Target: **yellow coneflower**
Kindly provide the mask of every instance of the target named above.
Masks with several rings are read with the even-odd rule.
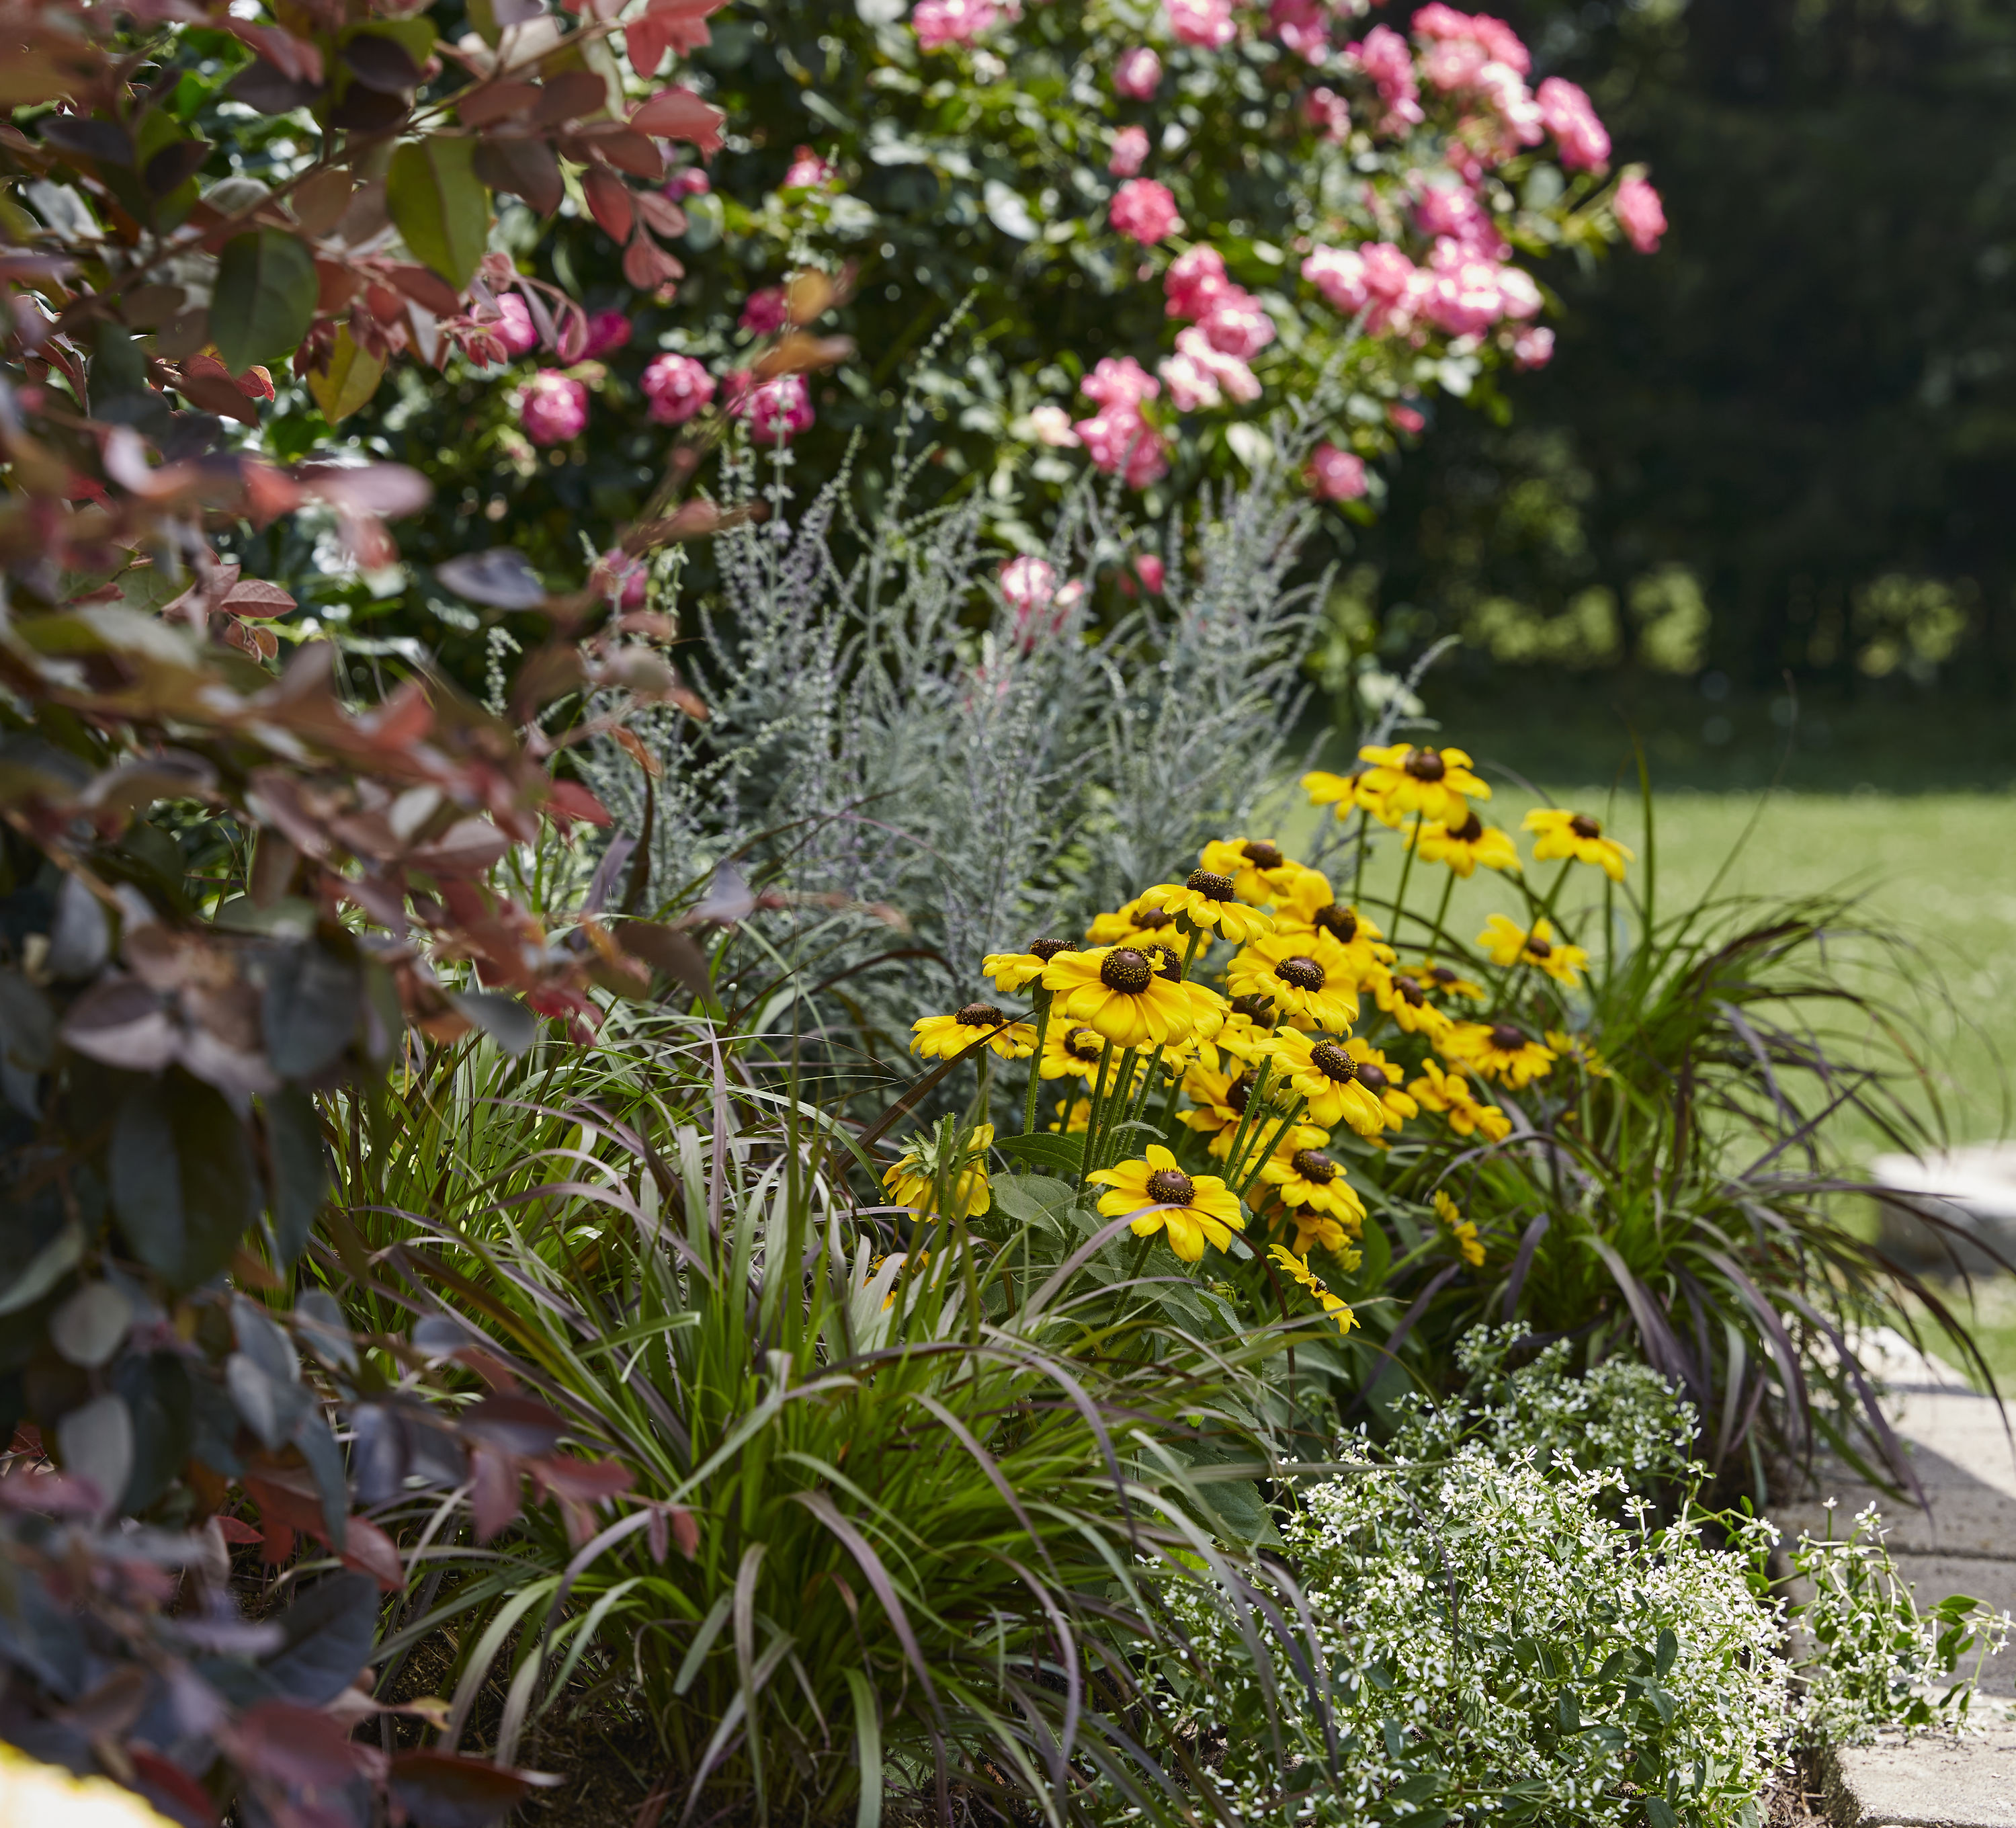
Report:
[[[1359,1077],[1359,1065],[1345,1041],[1287,1030],[1280,1038],[1277,1071],[1285,1072],[1294,1091],[1307,1100],[1307,1116],[1312,1124],[1329,1130],[1341,1121],[1366,1138],[1380,1136],[1387,1125],[1387,1112],[1381,1099]]]
[[[1096,1079],[1107,1043],[1099,1031],[1075,1023],[1053,1023],[1046,1031],[1038,1070],[1041,1078],[1048,1079],[1075,1077],[1090,1082]]]
[[[1060,1100],[1058,1106],[1058,1117],[1046,1125],[1048,1131],[1067,1134],[1084,1132],[1089,1128],[1091,1101],[1088,1097],[1073,1100]]]
[[[1134,946],[1112,946],[1057,955],[1046,968],[1042,982],[1060,999],[1059,1009],[1066,1020],[1083,1023],[1121,1047],[1159,1046],[1187,1038],[1198,1024],[1200,1005],[1192,992],[1202,988],[1175,982],[1161,974],[1146,951]]]
[[[1313,929],[1289,934],[1269,934],[1252,942],[1234,957],[1226,974],[1228,989],[1237,997],[1265,996],[1271,999],[1277,1016],[1298,1027],[1348,1027],[1357,1020],[1359,1006],[1349,955],[1328,935]]]
[[[1381,970],[1373,979],[1371,986],[1377,1006],[1393,1020],[1403,1032],[1423,1035],[1431,1045],[1440,1045],[1453,1025],[1453,1018],[1428,999],[1427,992],[1419,978],[1410,973]]]
[[[1214,1153],[1223,1153],[1215,1147],[1218,1141],[1228,1142],[1244,1120],[1255,1083],[1254,1074],[1243,1070],[1229,1073],[1216,1071],[1199,1062],[1191,1065],[1183,1076],[1183,1089],[1193,1107],[1181,1114],[1185,1125],[1214,1138]]]
[[[1139,908],[1168,912],[1195,928],[1216,933],[1236,943],[1242,943],[1269,932],[1275,923],[1269,915],[1236,899],[1234,877],[1201,868],[1190,874],[1183,883],[1160,883],[1143,891],[1137,900]]]
[[[1424,988],[1438,995],[1463,997],[1477,1001],[1486,1001],[1487,993],[1481,985],[1466,978],[1453,969],[1427,960],[1419,967],[1414,975]]]
[[[1464,1218],[1453,1199],[1445,1191],[1438,1189],[1433,1196],[1433,1207],[1438,1218],[1451,1233],[1462,1256],[1472,1268],[1481,1267],[1485,1260],[1485,1251],[1474,1222]]]
[[[1423,1062],[1423,1076],[1409,1082],[1408,1090],[1425,1108],[1444,1115],[1456,1134],[1466,1137],[1481,1133],[1493,1142],[1502,1141],[1510,1133],[1510,1121],[1499,1108],[1479,1102],[1471,1090],[1466,1076],[1460,1071],[1446,1070],[1432,1057]]]
[[[1312,930],[1323,934],[1343,948],[1349,961],[1353,983],[1362,989],[1380,966],[1390,964],[1397,956],[1392,948],[1382,943],[1380,927],[1354,907],[1336,901],[1327,880],[1319,871],[1301,871],[1291,894],[1276,907],[1277,933]]]
[[[1313,1125],[1291,1125],[1258,1170],[1262,1181],[1270,1186],[1292,1214],[1305,1208],[1338,1220],[1353,1236],[1361,1231],[1366,1214],[1362,1199],[1348,1182],[1343,1165],[1323,1152],[1330,1138],[1328,1131]]]
[[[1338,819],[1346,819],[1353,811],[1362,810],[1384,820],[1385,816],[1382,797],[1370,785],[1370,770],[1361,768],[1344,775],[1318,770],[1303,775],[1300,783],[1316,807],[1330,806]]]
[[[1497,966],[1506,967],[1519,962],[1536,967],[1561,984],[1571,988],[1587,966],[1589,955],[1584,948],[1555,938],[1550,922],[1544,917],[1537,919],[1529,931],[1502,914],[1493,913],[1475,941]]]
[[[1355,1324],[1355,1314],[1348,1304],[1328,1290],[1327,1285],[1314,1274],[1304,1258],[1280,1245],[1271,1247],[1270,1255],[1297,1283],[1313,1296],[1327,1315],[1335,1322],[1341,1335],[1348,1334]]]
[[[1386,1128],[1397,1129],[1406,1121],[1419,1116],[1419,1105],[1404,1089],[1404,1074],[1385,1055],[1361,1038],[1353,1038],[1344,1044],[1346,1053],[1353,1060],[1357,1082],[1378,1102],[1384,1113]]]
[[[1553,1050],[1532,1038],[1514,1024],[1502,1023],[1466,1023],[1456,1025],[1442,1045],[1442,1051],[1450,1057],[1472,1067],[1481,1078],[1495,1081],[1516,1090],[1550,1072],[1557,1057]]]
[[[1040,978],[1049,962],[1060,953],[1078,950],[1076,941],[1041,938],[1031,941],[1023,953],[989,954],[982,961],[982,970],[1005,995],[1019,992]]]
[[[1533,851],[1536,862],[1570,858],[1602,869],[1612,882],[1620,883],[1625,880],[1626,862],[1636,854],[1618,841],[1604,837],[1601,822],[1591,815],[1557,808],[1536,808],[1526,814],[1522,829],[1539,835]]]
[[[1287,893],[1303,867],[1287,855],[1280,846],[1270,841],[1240,837],[1213,841],[1204,845],[1199,858],[1202,870],[1230,877],[1238,897],[1253,903],[1272,904]]]
[[[1138,897],[1124,904],[1118,911],[1096,915],[1088,928],[1085,937],[1099,945],[1139,945],[1147,941],[1175,936],[1175,915],[1161,909],[1143,907]]]
[[[1408,813],[1419,813],[1424,822],[1435,822],[1449,828],[1463,826],[1470,815],[1468,800],[1490,798],[1491,787],[1473,772],[1470,754],[1459,749],[1425,747],[1402,743],[1361,749],[1359,759],[1370,765],[1366,790],[1377,795],[1388,822],[1396,823]]]
[[[1613,1077],[1612,1071],[1603,1054],[1582,1035],[1561,1030],[1550,1030],[1545,1032],[1545,1042],[1557,1055],[1575,1060],[1592,1078],[1607,1078]]]
[[[923,1017],[913,1024],[913,1052],[928,1058],[949,1058],[960,1053],[992,1030],[985,1045],[998,1056],[1010,1060],[1026,1057],[1035,1050],[1035,1031],[1032,1024],[1016,1020],[995,1006],[974,1002],[950,1015]]]
[[[1198,1045],[1197,1056],[1203,1063],[1218,1071],[1228,1071],[1228,1061],[1254,1067],[1272,1054],[1280,1017],[1270,995],[1260,995],[1235,996],[1226,1006],[1222,1020],[1215,1035]]]
[[[950,1150],[958,1148],[958,1139],[936,1132],[920,1133],[911,1138],[905,1153],[882,1177],[895,1204],[924,1217],[938,1211],[938,1183],[941,1168],[949,1176],[956,1218],[969,1218],[986,1214],[991,1207],[991,1189],[985,1163],[995,1134],[992,1124],[981,1124],[969,1132],[956,1160],[945,1159]]]
[[[1504,872],[1517,872],[1522,865],[1511,836],[1501,828],[1485,826],[1473,808],[1460,822],[1453,826],[1438,822],[1424,823],[1420,830],[1419,854],[1425,862],[1445,863],[1456,876],[1467,879],[1478,865]],[[1403,844],[1412,844],[1415,834],[1410,830],[1403,835]]]
[[[1139,1213],[1129,1228],[1134,1236],[1150,1236],[1161,1231],[1179,1259],[1193,1263],[1201,1261],[1206,1243],[1222,1250],[1228,1247],[1233,1232],[1244,1229],[1244,1217],[1238,1200],[1219,1177],[1190,1175],[1179,1168],[1172,1153],[1160,1144],[1150,1144],[1143,1157],[1093,1172],[1087,1179],[1111,1189],[1099,1200],[1099,1211],[1109,1218]],[[1143,1211],[1155,1206],[1165,1210]]]

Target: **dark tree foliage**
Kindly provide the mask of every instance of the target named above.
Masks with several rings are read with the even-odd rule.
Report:
[[[1643,620],[1630,613],[1634,584],[1676,564],[1694,574],[1713,619],[1693,664],[1724,670],[1740,689],[1771,689],[1786,674],[1849,686],[1909,676],[1970,693],[2007,694],[2016,658],[2016,10],[1975,0],[1666,0],[1622,6],[1531,0],[1503,9],[1536,49],[1536,65],[1583,81],[1613,129],[1618,159],[1648,161],[1673,228],[1657,259],[1606,263],[1558,281],[1568,308],[1552,368],[1508,382],[1509,423],[1444,410],[1436,435],[1400,465],[1388,513],[1365,537],[1360,556],[1379,568],[1378,607],[1396,646],[1479,621],[1479,606],[1499,597],[1495,626],[1553,628],[1549,653],[1583,663],[1629,655]],[[1619,606],[1616,646],[1575,642],[1566,617],[1596,589]]]

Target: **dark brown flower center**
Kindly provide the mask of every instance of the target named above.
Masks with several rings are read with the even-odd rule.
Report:
[[[1124,995],[1139,995],[1150,987],[1155,970],[1144,952],[1134,947],[1115,947],[1102,963],[1100,973],[1100,981],[1107,988]]]
[[[1450,968],[1438,965],[1426,966],[1426,975],[1433,980],[1438,987],[1446,988],[1459,981],[1457,973]]]
[[[1225,901],[1233,898],[1235,886],[1233,878],[1226,875],[1200,869],[1190,873],[1186,882],[1186,887],[1191,892],[1215,901]]]
[[[1336,1178],[1339,1171],[1337,1164],[1318,1150],[1303,1150],[1296,1152],[1291,1158],[1291,1165],[1295,1173],[1302,1178],[1321,1185],[1327,1185]]]
[[[1035,956],[1046,963],[1060,953],[1076,952],[1079,949],[1077,941],[1067,939],[1039,938],[1030,941],[1026,949],[1028,955]]]
[[[1551,955],[1553,948],[1550,941],[1535,934],[1528,937],[1525,948],[1529,955],[1536,959],[1543,959]]]
[[[976,1002],[963,1006],[956,1013],[956,1020],[963,1025],[989,1028],[998,1027],[1009,1021],[1010,1018],[998,1008],[982,1003]]]
[[[1157,974],[1172,982],[1180,982],[1183,964],[1183,954],[1174,947],[1162,943],[1151,943],[1140,948],[1150,962]]]
[[[1355,937],[1359,927],[1354,910],[1333,901],[1317,910],[1312,918],[1314,925],[1329,933],[1341,944],[1349,945]]]
[[[1273,1027],[1277,1020],[1272,997],[1262,993],[1250,993],[1234,998],[1229,1005],[1233,1011],[1245,1017],[1258,1026]]]
[[[1306,992],[1320,991],[1325,984],[1325,973],[1320,964],[1307,956],[1298,955],[1279,961],[1275,969],[1275,975],[1286,983]]]
[[[1175,916],[1165,910],[1143,909],[1136,911],[1132,918],[1132,924],[1139,929],[1151,931],[1158,930],[1173,923]]]
[[[1391,1084],[1387,1073],[1376,1064],[1365,1060],[1355,1063],[1355,1077],[1359,1081],[1375,1095],[1382,1094]]]
[[[1193,1196],[1194,1186],[1191,1178],[1178,1170],[1160,1170],[1151,1174],[1147,1179],[1146,1189],[1151,1200],[1160,1204],[1188,1206]]]
[[[1264,871],[1280,869],[1285,861],[1284,855],[1276,844],[1262,840],[1246,841],[1242,846],[1242,855],[1255,869]]]
[[[1233,1111],[1243,1115],[1247,1109],[1253,1089],[1253,1081],[1247,1074],[1242,1074],[1229,1081],[1224,1095],[1224,1103]]]
[[[1418,1007],[1424,1004],[1425,994],[1421,986],[1413,977],[1405,974],[1395,974],[1391,980],[1394,988],[1402,999],[1410,1005]]]
[[[1528,1038],[1519,1027],[1508,1024],[1499,1024],[1492,1027],[1490,1037],[1492,1045],[1496,1050],[1507,1053],[1515,1053],[1528,1045]]]
[[[1446,766],[1441,754],[1433,748],[1420,748],[1412,750],[1404,765],[1405,772],[1418,780],[1433,783],[1442,780],[1446,772]]]
[[[1449,831],[1448,835],[1451,839],[1467,844],[1475,844],[1482,837],[1484,829],[1480,819],[1474,809],[1471,809],[1461,825]]]
[[[1338,1084],[1350,1084],[1358,1074],[1357,1064],[1340,1044],[1327,1041],[1319,1043],[1310,1050],[1310,1062],[1330,1078]]]
[[[1088,1062],[1098,1060],[1103,1050],[1104,1039],[1096,1030],[1081,1027],[1071,1029],[1066,1033],[1062,1043],[1064,1050],[1075,1059]]]
[[[1569,829],[1576,836],[1585,840],[1593,839],[1600,836],[1602,829],[1599,821],[1586,814],[1576,813],[1569,820]]]

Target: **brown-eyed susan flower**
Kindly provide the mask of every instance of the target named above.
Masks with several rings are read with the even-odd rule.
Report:
[[[1438,1218],[1450,1232],[1461,1255],[1472,1268],[1481,1267],[1485,1260],[1485,1251],[1474,1223],[1463,1218],[1460,1208],[1447,1191],[1437,1189],[1433,1196],[1433,1206]]]
[[[1327,934],[1312,929],[1291,934],[1269,934],[1255,941],[1234,957],[1226,973],[1227,988],[1236,996],[1265,996],[1270,999],[1278,1017],[1298,1027],[1347,1027],[1357,1020],[1359,1006],[1348,954]]]
[[[1452,1026],[1453,1019],[1429,999],[1427,991],[1418,977],[1411,973],[1381,970],[1373,978],[1371,986],[1377,1006],[1395,1022],[1403,1032],[1423,1035],[1431,1045],[1439,1045]]]
[[[1041,938],[1031,941],[1023,952],[988,955],[982,961],[982,970],[1003,994],[1017,994],[1039,980],[1049,961],[1060,952],[1078,950],[1076,941]]]
[[[1200,865],[1204,871],[1225,875],[1232,880],[1236,894],[1246,901],[1272,904],[1291,889],[1302,866],[1288,857],[1279,845],[1269,840],[1239,837],[1207,843],[1200,854]]]
[[[1354,982],[1362,987],[1380,965],[1390,964],[1397,955],[1391,947],[1382,943],[1380,927],[1352,906],[1336,901],[1327,880],[1319,871],[1301,870],[1290,894],[1276,906],[1277,933],[1312,930],[1323,934],[1343,948],[1350,962]]]
[[[1353,1236],[1361,1232],[1366,1214],[1362,1199],[1348,1184],[1343,1166],[1324,1152],[1330,1138],[1328,1132],[1315,1125],[1291,1125],[1258,1170],[1261,1178],[1292,1212],[1305,1208],[1337,1218]]]
[[[882,1177],[895,1204],[925,1217],[938,1213],[940,1178],[949,1182],[954,1217],[969,1218],[986,1214],[991,1207],[991,1190],[985,1162],[995,1133],[992,1124],[980,1124],[961,1138],[948,1125],[911,1137],[905,1154]]]
[[[1096,915],[1087,930],[1086,937],[1099,945],[1137,945],[1155,939],[1175,937],[1175,914],[1160,909],[1143,907],[1139,897],[1124,904],[1118,911]]]
[[[928,1058],[951,1058],[987,1035],[986,1046],[1000,1058],[1013,1060],[1026,1057],[1035,1050],[1035,1033],[1033,1024],[1017,1020],[993,1006],[974,1002],[950,1015],[923,1017],[913,1024],[913,1052]]]
[[[1068,1134],[1084,1132],[1089,1128],[1091,1105],[1089,1098],[1081,1098],[1075,1100],[1060,1100],[1058,1106],[1058,1117],[1046,1126],[1049,1132]]]
[[[1188,1127],[1227,1142],[1244,1119],[1255,1081],[1254,1074],[1242,1069],[1228,1072],[1217,1071],[1200,1062],[1191,1065],[1183,1076],[1183,1089],[1193,1107],[1183,1113],[1182,1121]]]
[[[1536,862],[1568,858],[1601,868],[1614,883],[1624,881],[1626,862],[1635,857],[1634,852],[1618,841],[1604,836],[1601,822],[1589,815],[1557,808],[1535,808],[1526,814],[1522,829],[1538,834],[1533,852]]]
[[[1588,965],[1586,949],[1556,938],[1550,923],[1544,916],[1537,919],[1529,931],[1502,914],[1493,913],[1476,941],[1495,964],[1503,968],[1519,963],[1536,967],[1561,984],[1571,988]]]
[[[1312,1297],[1327,1315],[1335,1322],[1341,1335],[1348,1333],[1355,1324],[1355,1314],[1348,1304],[1332,1293],[1310,1268],[1304,1258],[1280,1245],[1271,1247],[1270,1254],[1279,1265]]]
[[[1512,1023],[1501,1022],[1456,1024],[1442,1044],[1442,1051],[1452,1059],[1471,1067],[1484,1079],[1495,1081],[1516,1090],[1550,1072],[1557,1057],[1553,1051]]]
[[[1613,1078],[1612,1071],[1604,1056],[1582,1035],[1560,1030],[1551,1030],[1545,1032],[1545,1042],[1561,1056],[1575,1060],[1590,1077],[1603,1078]]]
[[[1460,996],[1478,1001],[1486,1000],[1487,993],[1482,986],[1465,977],[1453,969],[1429,961],[1419,966],[1413,974],[1424,988],[1435,995],[1447,997]]]
[[[1154,959],[1137,946],[1114,946],[1058,955],[1046,968],[1043,981],[1060,1000],[1062,1016],[1090,1027],[1119,1047],[1159,1046],[1186,1038],[1197,1025],[1200,1004],[1193,992],[1202,988],[1175,981],[1161,973]]]
[[[1499,1108],[1478,1101],[1464,1075],[1460,1071],[1447,1070],[1431,1057],[1423,1062],[1423,1076],[1409,1082],[1408,1090],[1424,1107],[1443,1115],[1457,1135],[1466,1137],[1481,1133],[1492,1142],[1502,1141],[1510,1133],[1510,1121]]]
[[[1473,808],[1460,822],[1451,826],[1438,821],[1424,824],[1419,832],[1419,854],[1425,862],[1445,863],[1457,876],[1469,878],[1478,865],[1499,871],[1517,872],[1522,865],[1511,836],[1500,828],[1485,826]],[[1413,843],[1415,833],[1410,831],[1403,835],[1403,843]]]
[[[1287,1030],[1280,1036],[1276,1071],[1286,1073],[1294,1092],[1305,1099],[1308,1118],[1315,1125],[1328,1130],[1343,1122],[1364,1137],[1378,1137],[1386,1127],[1387,1114],[1381,1100],[1359,1078],[1359,1062],[1351,1055],[1345,1041]]]
[[[1053,1023],[1046,1031],[1038,1070],[1042,1079],[1075,1077],[1089,1082],[1096,1078],[1107,1044],[1099,1031],[1076,1023]]]
[[[1370,770],[1360,768],[1344,775],[1319,770],[1303,775],[1300,783],[1314,806],[1330,808],[1339,820],[1347,818],[1353,811],[1363,810],[1384,819],[1383,802],[1378,793],[1370,786]]]
[[[1109,1218],[1139,1213],[1129,1228],[1135,1236],[1146,1237],[1162,1231],[1178,1258],[1188,1263],[1201,1261],[1206,1243],[1221,1250],[1229,1247],[1232,1233],[1244,1229],[1244,1217],[1238,1200],[1220,1177],[1187,1175],[1167,1147],[1151,1143],[1143,1157],[1093,1172],[1088,1179],[1111,1189],[1100,1198],[1099,1211]]]
[[[1384,1112],[1386,1128],[1395,1129],[1419,1114],[1419,1105],[1404,1088],[1404,1076],[1401,1070],[1378,1050],[1361,1038],[1352,1038],[1343,1045],[1354,1063],[1357,1081],[1377,1100]]]
[[[1453,827],[1463,826],[1469,815],[1469,799],[1489,799],[1492,789],[1473,772],[1471,756],[1460,749],[1425,747],[1400,743],[1386,747],[1361,748],[1359,758],[1370,765],[1366,790],[1379,796],[1383,818],[1396,825],[1407,813],[1418,814],[1423,820]]]
[[[1236,899],[1234,877],[1201,868],[1190,873],[1183,883],[1161,883],[1146,889],[1136,900],[1139,908],[1170,912],[1195,928],[1215,933],[1235,943],[1241,943],[1267,933],[1275,923],[1269,915]]]

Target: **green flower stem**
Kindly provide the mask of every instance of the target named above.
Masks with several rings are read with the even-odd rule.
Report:
[[[1254,1153],[1253,1165],[1236,1189],[1239,1197],[1244,1203],[1282,1135],[1298,1120],[1307,1103],[1306,1099],[1297,1098],[1270,1135],[1266,1136]]]
[[[1445,887],[1433,923],[1432,934],[1435,949],[1433,955],[1440,959],[1445,959],[1449,948],[1444,924],[1456,878],[1455,870],[1448,869]]]
[[[1023,1134],[1033,1132],[1038,1114],[1038,1103],[1040,1085],[1040,1068],[1050,1009],[1053,993],[1039,982],[1035,991],[1035,1045],[1030,1059],[1030,1073],[1024,1114]]]
[[[1359,825],[1350,897],[1354,903],[1362,903],[1363,898],[1363,876],[1366,863],[1371,815],[1362,804],[1358,809]]]
[[[1125,1121],[1134,1090],[1134,1074],[1141,1058],[1137,1050],[1131,1047],[1122,1051],[1114,1085],[1109,1094],[1102,1115],[1102,1133],[1100,1146],[1098,1166],[1108,1167],[1117,1157],[1121,1142],[1121,1125]]]
[[[1078,1186],[1081,1190],[1087,1183],[1087,1177],[1097,1165],[1092,1153],[1097,1132],[1100,1104],[1104,1094],[1107,1076],[1114,1046],[1110,1039],[1103,1042],[1098,1070],[1089,1104],[1087,1127],[1082,1146]],[[1070,1099],[1067,1095],[1063,1123],[1068,1125]]]
[[[1410,840],[1405,844],[1402,865],[1392,907],[1392,925],[1393,937],[1396,944],[1401,941],[1400,927],[1407,888],[1424,817],[1424,812],[1417,811]]]
[[[1258,1111],[1264,1110],[1264,1097],[1273,1063],[1272,1056],[1263,1058],[1254,1085],[1249,1092],[1247,1101],[1226,1157],[1229,1182],[1230,1165],[1239,1159],[1243,1144]]]

